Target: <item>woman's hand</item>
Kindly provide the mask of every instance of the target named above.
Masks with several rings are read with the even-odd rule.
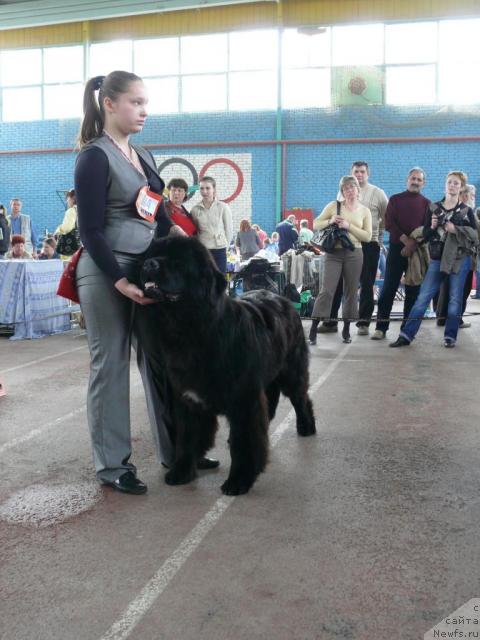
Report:
[[[346,219],[339,217],[339,221],[338,224],[339,228],[347,230],[350,228],[350,221],[349,223]]]
[[[124,277],[117,281],[114,286],[123,295],[137,303],[142,305],[146,305],[156,303],[157,301],[153,299],[146,297],[143,291],[139,288],[133,283],[129,282],[126,277]]]
[[[168,235],[171,236],[187,236],[188,234],[178,225],[172,225],[169,231]]]
[[[334,224],[339,225],[343,220],[344,219],[340,216],[335,215],[330,219],[329,224]]]
[[[456,229],[455,225],[452,222],[448,221],[450,222],[446,222],[444,226],[445,230],[450,233],[456,233]]]
[[[431,227],[432,229],[436,229],[438,226],[438,219],[437,215],[433,214],[432,213],[431,223]]]

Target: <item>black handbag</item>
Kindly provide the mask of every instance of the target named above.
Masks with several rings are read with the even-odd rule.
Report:
[[[321,233],[316,241],[316,245],[320,247],[323,252],[329,253],[333,253],[337,240],[337,229],[336,225],[331,225],[321,232]]]
[[[327,228],[322,231],[319,231],[310,241],[313,246],[319,248],[326,253],[333,253],[335,249],[335,245],[339,239],[338,234],[339,229],[336,224],[330,224]],[[343,204],[337,199],[337,216],[340,215],[340,208]]]
[[[59,234],[58,236],[56,250],[58,254],[67,256],[71,256],[80,248],[81,244],[80,236],[77,224],[76,223],[73,230],[65,234]]]
[[[335,248],[336,243],[338,239],[338,227],[335,223],[334,225],[330,225],[316,236],[317,237],[312,238],[312,242],[323,251],[327,253],[333,253]],[[337,200],[336,203],[336,214],[338,217],[340,210],[341,206],[341,202]]]

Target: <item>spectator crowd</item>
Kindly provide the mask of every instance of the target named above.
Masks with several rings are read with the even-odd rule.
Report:
[[[383,340],[388,332],[393,304],[400,287],[403,294],[403,319],[399,336],[390,346],[394,348],[411,345],[431,304],[437,316],[437,323],[444,327],[444,346],[451,348],[456,344],[458,329],[470,327],[462,318],[475,280],[475,293],[470,297],[480,299],[480,267],[477,263],[478,230],[479,218],[475,204],[476,190],[462,171],[451,171],[446,177],[444,195],[433,203],[421,193],[427,181],[423,168],[414,167],[407,173],[405,190],[387,197],[385,191],[370,182],[370,171],[367,161],[354,161],[349,175],[341,177],[337,199],[327,204],[311,226],[307,219],[299,220],[292,214],[279,223],[271,235],[245,216],[234,233],[231,207],[217,198],[216,181],[205,175],[199,185],[201,200],[189,210],[184,206],[190,195],[187,181],[176,177],[168,183],[165,210],[179,233],[197,237],[209,250],[220,271],[227,273],[227,259],[245,262],[259,255],[273,261],[292,250],[309,250],[324,253],[324,264],[319,291],[313,306],[309,342],[315,346],[318,334],[337,332],[341,305],[343,326],[342,339],[350,343],[350,324],[355,321],[359,336],[369,336],[375,306],[374,293],[380,274],[382,284],[379,293],[376,323],[370,339]],[[66,193],[67,207],[62,221],[54,232],[43,238],[40,251],[37,233],[30,215],[24,212],[21,198],[12,198],[8,209],[0,203],[0,259],[61,259],[67,261],[79,245],[76,201],[74,189]],[[327,251],[325,238],[334,232],[334,243]]]

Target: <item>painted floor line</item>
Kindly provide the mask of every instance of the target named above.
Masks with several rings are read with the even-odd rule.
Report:
[[[83,405],[66,414],[60,416],[54,420],[39,427],[31,431],[24,435],[7,442],[0,446],[0,455],[5,452],[11,449],[27,442],[44,433],[48,430],[73,418],[86,412],[86,405]],[[136,391],[140,388],[142,388],[142,384],[141,380],[131,383],[131,391]]]
[[[26,442],[42,434],[49,429],[65,422],[85,412],[87,407],[83,406],[59,417],[53,421],[35,429],[22,436],[16,438],[0,446],[0,455],[5,452]]]
[[[55,359],[61,356],[67,355],[76,351],[87,349],[89,345],[85,345],[80,347],[76,347],[72,349],[54,354],[47,356],[19,365],[6,369],[0,370],[0,374],[4,375],[5,374],[41,363],[51,359]]]
[[[101,640],[124,640],[129,637],[136,626],[182,567],[234,501],[235,497],[221,496],[185,538],[149,581],[135,599],[130,603],[121,616],[108,630]],[[310,393],[312,397],[334,371],[343,359],[350,348],[347,344],[339,353],[336,359],[330,363],[326,370],[310,388]],[[292,423],[295,417],[293,408],[279,425],[270,438],[271,447],[275,446]]]

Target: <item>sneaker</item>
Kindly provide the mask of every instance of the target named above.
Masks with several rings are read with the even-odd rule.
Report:
[[[372,340],[381,340],[385,339],[386,335],[386,332],[384,332],[378,329],[376,329],[371,337]]]
[[[369,327],[367,326],[359,326],[358,329],[357,334],[360,336],[365,336],[369,335]]]
[[[320,324],[318,328],[317,329],[317,333],[323,334],[324,333],[337,333],[338,331],[338,326],[337,324],[333,325],[330,325]]]
[[[456,344],[455,340],[454,340],[451,338],[447,338],[445,339],[444,340],[444,347],[447,348],[454,348]]]
[[[470,328],[471,327],[471,323],[466,322],[462,321],[461,322],[459,326],[459,330],[460,329]]]

